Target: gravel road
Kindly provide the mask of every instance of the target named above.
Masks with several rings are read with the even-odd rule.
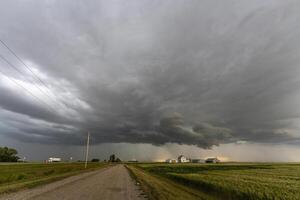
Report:
[[[74,176],[55,182],[42,186],[30,190],[26,190],[0,197],[0,200],[28,200],[26,199],[35,200],[99,200],[136,200],[145,199],[141,194],[138,187],[134,183],[129,174],[126,168],[122,165],[115,166],[100,170],[86,173],[80,175]]]

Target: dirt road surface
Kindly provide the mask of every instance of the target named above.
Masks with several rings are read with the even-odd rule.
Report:
[[[127,169],[122,165],[115,166],[71,177],[55,182],[29,190],[26,190],[0,197],[0,200],[60,200],[138,200],[145,199],[141,194],[141,192],[129,175]]]

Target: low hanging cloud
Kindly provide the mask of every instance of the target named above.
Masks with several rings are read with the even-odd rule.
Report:
[[[179,113],[175,113],[170,116],[162,119],[158,128],[158,132],[159,132],[165,137],[167,142],[172,143],[187,144],[191,144],[196,145],[203,148],[209,148],[214,145],[218,145],[222,143],[228,142],[231,137],[231,130],[227,128],[213,126],[207,123],[198,124],[193,127],[187,127],[184,123],[183,117]]]
[[[23,75],[16,72],[1,60],[0,99],[0,134],[21,141],[48,144],[83,144],[87,130],[91,132],[93,143],[147,143],[155,145],[162,145],[168,143],[195,145],[202,148],[210,148],[219,144],[240,142],[290,144],[300,140],[300,76],[299,40],[300,30],[298,23],[300,6],[297,1],[268,0],[264,1],[257,0],[245,2],[234,0],[219,2],[208,0],[184,2],[180,1],[151,1],[143,0],[127,2],[121,1],[76,1],[30,1],[14,3],[10,1],[0,3],[1,23],[0,37],[47,83],[47,88],[33,77],[4,46],[0,46],[0,54],[4,56],[21,71]],[[16,80],[48,105],[42,103],[14,84],[10,79]],[[36,85],[51,96],[50,98],[36,89]]]

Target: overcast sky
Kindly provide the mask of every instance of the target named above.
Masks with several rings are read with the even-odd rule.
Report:
[[[42,1],[26,0],[9,0],[0,2],[0,39],[23,60],[24,65],[0,42],[0,144],[17,148],[22,156],[26,156],[32,159],[43,159],[50,155],[82,159],[83,149],[87,131],[91,132],[93,148],[92,155],[103,159],[112,152],[119,154],[124,159],[163,159],[183,153],[192,157],[219,156],[230,160],[289,161],[300,161],[300,125],[300,25],[300,5],[299,1],[283,0],[230,0],[226,1],[212,0],[163,0],[102,1],[46,0]]]

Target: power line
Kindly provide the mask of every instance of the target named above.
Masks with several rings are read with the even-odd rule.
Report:
[[[10,48],[8,46],[4,41],[0,39],[0,41],[13,55],[27,68],[40,82],[46,87],[50,90],[50,89],[40,77],[39,79],[39,76],[32,70],[31,69],[16,53]]]
[[[19,86],[20,87],[25,90],[38,101],[38,102],[43,104],[47,106],[48,108],[46,109],[51,109],[48,111],[52,111],[57,112],[54,109],[45,102],[38,97],[36,96],[30,91],[25,87],[23,86],[15,80],[11,78],[6,75],[5,74],[1,69],[0,67],[0,73],[12,82]]]
[[[4,57],[0,54],[0,58],[5,61],[8,65],[19,73],[23,76],[23,72],[16,67],[11,63]],[[32,82],[37,89],[42,93],[52,100],[55,101],[47,94],[37,85],[36,84],[36,83],[32,81]]]
[[[27,69],[28,70],[33,74],[36,79],[50,91],[51,91],[50,89],[44,81],[29,67],[15,52],[10,48],[9,47],[4,41],[0,39],[0,42],[15,56]],[[41,89],[40,88],[40,87],[33,82],[36,87],[45,95],[53,101],[54,101],[60,105],[60,102],[59,102],[51,97],[51,94],[48,92],[50,95],[49,95]],[[3,58],[4,57],[0,55],[2,59],[3,59],[12,67],[20,73],[22,73],[21,71],[10,63],[9,62],[7,59]]]

